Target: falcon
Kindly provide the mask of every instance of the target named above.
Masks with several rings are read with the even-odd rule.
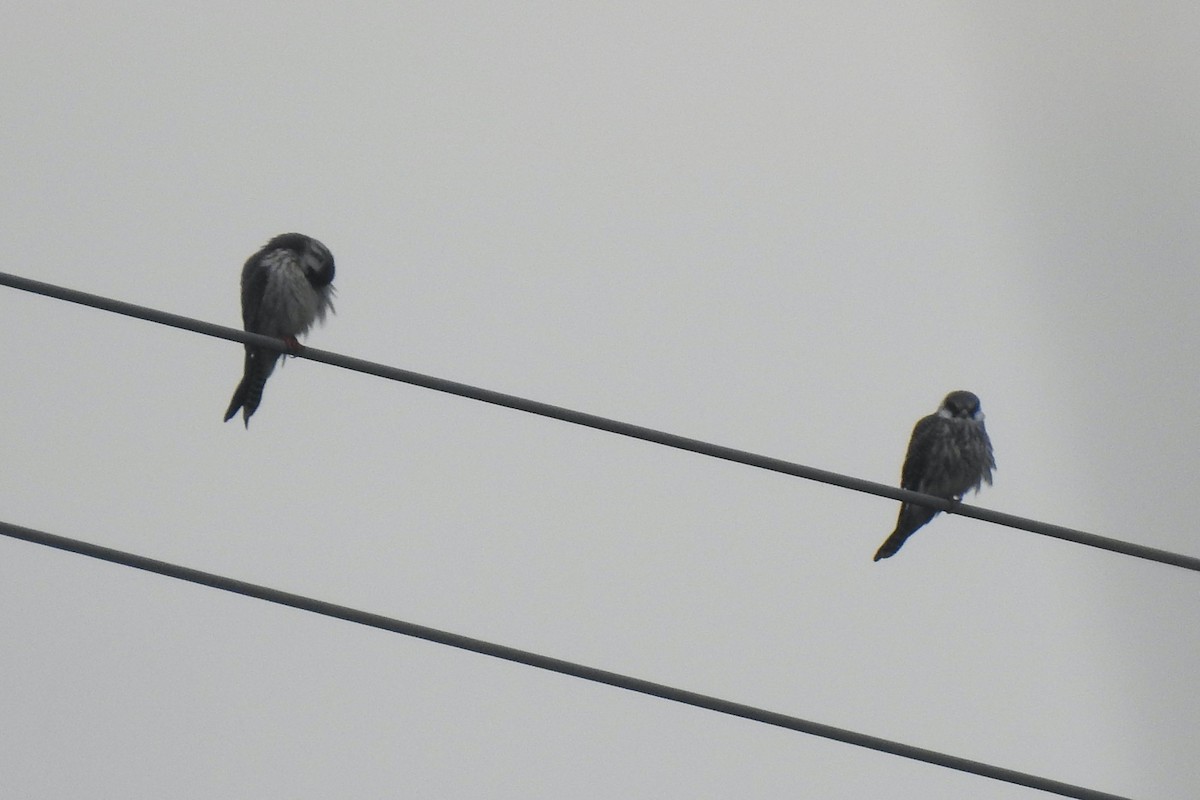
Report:
[[[318,240],[299,233],[286,233],[274,237],[246,261],[241,274],[241,298],[244,327],[246,331],[284,340],[291,351],[296,352],[301,348],[297,338],[307,332],[315,322],[323,322],[327,312],[333,310],[335,264],[331,252]],[[260,403],[265,384],[282,353],[246,344],[245,349],[244,372],[223,419],[228,422],[241,408],[246,428]]]
[[[992,471],[995,467],[991,444],[985,428],[979,398],[971,392],[959,390],[947,394],[937,412],[918,421],[914,428],[902,469],[901,488],[957,501],[968,491],[978,491],[983,483],[992,484]],[[910,536],[941,512],[937,509],[907,502],[902,504],[896,528],[875,554],[874,561],[892,557]]]

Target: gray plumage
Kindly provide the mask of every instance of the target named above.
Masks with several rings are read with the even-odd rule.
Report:
[[[335,265],[331,252],[317,240],[299,233],[287,233],[275,237],[246,261],[241,274],[241,294],[243,323],[246,331],[285,340],[293,351],[300,347],[297,338],[307,332],[315,322],[322,322],[333,306]],[[271,350],[246,345],[243,377],[234,393],[224,418],[228,422],[241,408],[246,426],[260,403],[264,387],[281,354]]]
[[[978,397],[970,392],[961,390],[948,393],[936,413],[920,419],[914,428],[902,470],[901,488],[959,501],[967,491],[978,491],[983,483],[991,484],[995,464]],[[911,535],[941,512],[937,509],[903,502],[896,527],[874,556],[875,561],[893,556]]]

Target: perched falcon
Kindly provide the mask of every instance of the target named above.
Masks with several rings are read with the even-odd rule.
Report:
[[[327,312],[333,310],[334,288],[331,284],[335,273],[334,260],[329,250],[319,241],[299,233],[286,233],[275,237],[248,259],[243,268],[241,278],[242,316],[246,331],[282,339],[294,350],[300,347],[297,337],[306,333],[316,321],[323,321]],[[224,418],[228,422],[241,407],[246,426],[260,403],[265,384],[281,354],[275,351],[246,345],[243,377],[236,389]]]
[[[913,430],[902,470],[901,488],[958,501],[968,491],[978,491],[984,481],[991,485],[995,464],[978,397],[974,393],[959,390],[947,395],[936,413],[920,419]],[[940,513],[937,509],[909,503],[902,503],[896,528],[874,555],[875,562],[894,555],[912,534]]]

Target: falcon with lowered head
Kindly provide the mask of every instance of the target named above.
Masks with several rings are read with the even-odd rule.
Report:
[[[300,347],[297,337],[306,333],[315,322],[322,322],[333,306],[335,265],[331,252],[320,241],[300,233],[285,233],[275,237],[248,259],[243,268],[241,278],[242,316],[246,331],[284,340],[292,351],[298,351]],[[224,418],[228,422],[241,408],[245,427],[259,405],[265,385],[281,354],[272,350],[246,345],[243,377],[236,389]]]

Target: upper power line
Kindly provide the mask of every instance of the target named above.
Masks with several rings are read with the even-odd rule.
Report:
[[[1200,558],[1177,553],[966,504],[758,454],[545,403],[305,346],[296,356],[367,374],[423,387],[679,449],[904,502],[914,503],[1004,526],[1200,572]],[[6,273],[0,272],[0,285],[224,339],[290,353],[284,341]]]
[[[0,535],[6,536],[190,582],[453,647],[721,713],[927,763],[1080,800],[1129,800],[1120,796],[808,720],[682,689],[408,622],[110,548],[0,521]]]

